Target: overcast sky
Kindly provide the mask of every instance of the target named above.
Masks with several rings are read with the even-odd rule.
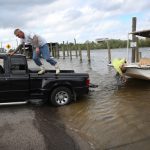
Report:
[[[19,28],[24,31],[37,33],[43,36],[49,42],[60,42],[64,41],[73,42],[75,37],[78,42],[85,42],[86,40],[95,41],[96,38],[105,38],[103,37],[118,39],[127,39],[127,33],[131,31],[132,21],[132,17],[137,17],[137,30],[150,29],[150,0],[29,0],[0,0],[0,41],[3,46],[8,43],[12,44],[13,47],[16,42],[17,38],[13,34],[14,28]]]

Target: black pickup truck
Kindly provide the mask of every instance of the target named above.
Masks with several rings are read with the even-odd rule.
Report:
[[[55,74],[55,70],[46,70],[46,73],[42,75],[38,75],[38,70],[32,70],[28,68],[28,64],[25,56],[23,55],[16,55],[10,56],[6,54],[0,54],[0,105],[9,104],[15,104],[26,103],[30,101],[31,100],[35,100],[35,101],[40,99],[45,102],[49,102],[56,106],[61,106],[67,104],[76,99],[79,95],[88,94],[89,88],[89,75],[86,73],[75,73],[74,70],[61,70],[60,74],[58,75]]]

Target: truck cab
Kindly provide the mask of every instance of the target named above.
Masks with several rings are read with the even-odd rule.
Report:
[[[5,55],[0,55],[0,86],[0,96],[1,102],[11,102],[23,101],[28,98],[29,98],[29,75],[27,66],[27,62],[25,57],[21,57],[18,55],[16,55],[12,57]]]

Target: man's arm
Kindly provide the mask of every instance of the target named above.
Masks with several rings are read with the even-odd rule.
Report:
[[[8,52],[9,55],[13,55],[19,51],[21,48],[22,50],[23,44],[21,44],[19,45],[18,46],[15,51],[11,52]]]
[[[21,49],[23,48],[23,44],[22,44],[18,45],[18,46],[14,52],[15,53],[16,53]]]
[[[36,53],[39,54],[40,51],[39,46],[39,42],[38,37],[39,36],[35,35],[33,37],[33,44],[36,49]]]
[[[35,35],[33,37],[33,43],[34,47],[37,47],[35,48],[39,47],[39,42],[38,37],[39,36]]]

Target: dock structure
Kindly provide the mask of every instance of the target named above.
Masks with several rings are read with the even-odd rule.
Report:
[[[66,44],[64,41],[59,45],[59,49],[62,53],[62,56],[59,57],[62,57],[64,59],[67,57],[69,57],[71,61],[73,58],[74,57],[78,58],[78,56],[81,63],[82,61],[82,50],[81,45],[83,45],[78,43],[77,45],[76,39],[74,39],[74,43],[71,42],[70,44],[67,40]],[[90,48],[90,44],[88,43],[86,43],[87,60],[90,64],[91,59],[90,56],[91,58],[90,53],[91,49]]]
[[[77,43],[75,39],[74,38],[74,43],[69,43],[67,40],[66,44],[64,41],[60,44],[56,42],[54,43],[50,42],[52,43],[47,43],[49,47],[50,51],[52,57],[59,59],[60,57],[64,59],[67,57],[70,58],[71,61],[73,58],[74,57],[78,59],[79,57],[79,61],[82,62],[83,59],[82,54],[82,48],[83,50],[82,44]],[[32,45],[28,44],[25,44],[22,49],[21,49],[19,53],[26,55],[27,58],[32,59],[33,49]],[[91,48],[90,43],[86,42],[85,45],[86,46],[85,50],[87,54],[87,60],[89,64],[91,61]]]
[[[132,47],[132,55],[131,62],[136,62],[136,58],[135,60],[136,57],[136,52],[137,54],[136,49],[136,47]],[[132,20],[132,32],[135,32],[136,30],[136,17],[133,17]],[[136,40],[137,40],[135,35],[133,33],[132,36],[132,42],[136,42]]]
[[[140,51],[139,53],[139,49],[138,42],[139,40],[137,36],[141,36],[146,38],[150,38],[149,35],[150,31],[148,30],[136,31],[136,27],[137,19],[138,18],[134,17],[132,19],[132,32],[128,34],[131,34],[132,36],[132,38],[131,43],[135,43],[133,45],[135,46],[131,46],[133,44],[130,44],[131,49],[132,48],[131,62],[135,63],[133,62],[139,62],[142,54],[141,53]],[[128,40],[129,42],[129,39]]]
[[[33,50],[32,45],[28,44],[25,44],[22,49],[21,49],[19,53],[24,54],[27,58],[32,59]],[[49,47],[51,55],[56,58],[59,58],[59,44],[57,43],[47,43]]]
[[[55,43],[49,42],[51,43],[48,43],[49,48],[52,56],[56,58],[59,58],[59,45],[56,41]]]

